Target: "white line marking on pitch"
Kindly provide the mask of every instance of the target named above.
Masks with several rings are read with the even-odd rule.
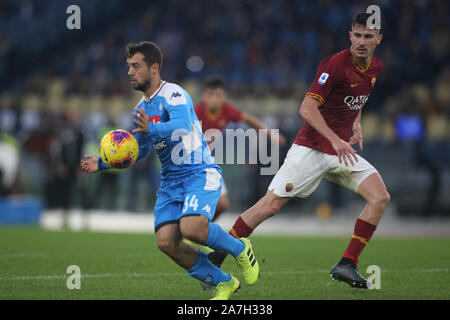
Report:
[[[152,273],[141,273],[119,274],[112,274],[108,273],[102,274],[82,274],[81,277],[84,278],[103,278],[126,277],[148,277],[171,276],[187,276],[187,273],[176,273],[178,272],[171,273],[156,272]],[[30,276],[24,275],[22,276],[0,277],[0,280],[42,280],[63,279],[67,279],[69,275],[40,275]],[[291,274],[296,275],[302,275],[320,273],[328,273],[330,270],[294,270],[290,271],[270,271],[262,272],[263,275],[268,276],[287,275]],[[449,272],[449,268],[442,268],[420,269],[414,268],[416,269],[395,270],[391,269],[382,269],[381,272]]]
[[[12,253],[10,254],[2,254],[1,253],[0,258],[33,258],[48,257],[48,255],[47,254],[33,253]]]

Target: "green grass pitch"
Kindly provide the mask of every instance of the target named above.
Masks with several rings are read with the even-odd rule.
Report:
[[[0,299],[210,299],[211,293],[202,290],[199,282],[191,277],[156,248],[154,234],[119,234],[84,232],[66,232],[46,231],[36,227],[0,227]],[[360,258],[359,272],[367,277],[366,268],[370,265],[378,265],[381,269],[381,290],[359,290],[351,288],[346,284],[331,280],[328,271],[336,262],[347,246],[349,237],[317,237],[253,236],[252,239],[263,273],[257,284],[251,287],[245,285],[236,263],[232,257],[228,257],[223,266],[224,271],[233,273],[241,280],[242,288],[233,296],[233,300],[246,299],[438,299],[450,299],[450,239],[394,238],[374,237]],[[78,265],[81,270],[81,289],[68,290],[66,284],[69,275],[65,272],[69,265]]]

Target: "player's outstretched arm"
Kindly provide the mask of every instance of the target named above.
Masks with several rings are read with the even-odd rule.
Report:
[[[247,113],[243,112],[242,116],[242,120],[255,129],[259,130],[260,129],[265,129],[267,130],[268,138],[271,139],[278,139],[279,144],[282,148],[286,143],[286,140],[284,136],[280,134],[275,134],[260,121],[260,120],[253,116]]]
[[[85,155],[84,159],[82,159],[80,163],[81,169],[87,173],[95,173],[99,171],[98,166],[98,160],[99,156],[95,155]]]
[[[299,113],[305,120],[307,122],[324,137],[329,140],[333,148],[336,152],[339,158],[340,163],[344,162],[347,167],[349,162],[354,166],[354,161],[359,162],[356,156],[356,152],[349,143],[343,140],[332,131],[327,124],[325,120],[321,114],[318,108],[321,104],[320,102],[315,99],[306,96],[303,101],[300,108]]]

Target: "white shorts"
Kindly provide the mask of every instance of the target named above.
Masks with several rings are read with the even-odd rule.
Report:
[[[293,144],[288,152],[284,162],[267,189],[273,192],[280,197],[297,197],[306,198],[317,188],[323,177],[327,179],[343,186],[355,192],[358,190],[360,184],[370,175],[377,171],[370,163],[360,156],[356,155],[358,160],[353,167],[350,162],[347,168],[344,163],[340,164],[338,156],[328,154],[303,146]]]

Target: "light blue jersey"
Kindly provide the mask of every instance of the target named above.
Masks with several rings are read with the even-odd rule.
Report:
[[[161,163],[161,174],[163,180],[170,180],[184,177],[195,171],[210,167],[217,168],[220,172],[220,167],[216,165],[214,159],[211,155],[205,138],[202,132],[200,123],[195,113],[192,100],[189,94],[182,88],[176,84],[164,81],[156,92],[147,101],[144,96],[137,105],[136,108],[143,108],[149,119],[150,123],[148,133],[136,133],[135,136],[139,144],[139,153],[138,160],[146,156],[153,146],[157,153]],[[101,169],[107,168],[105,164],[100,163]]]

